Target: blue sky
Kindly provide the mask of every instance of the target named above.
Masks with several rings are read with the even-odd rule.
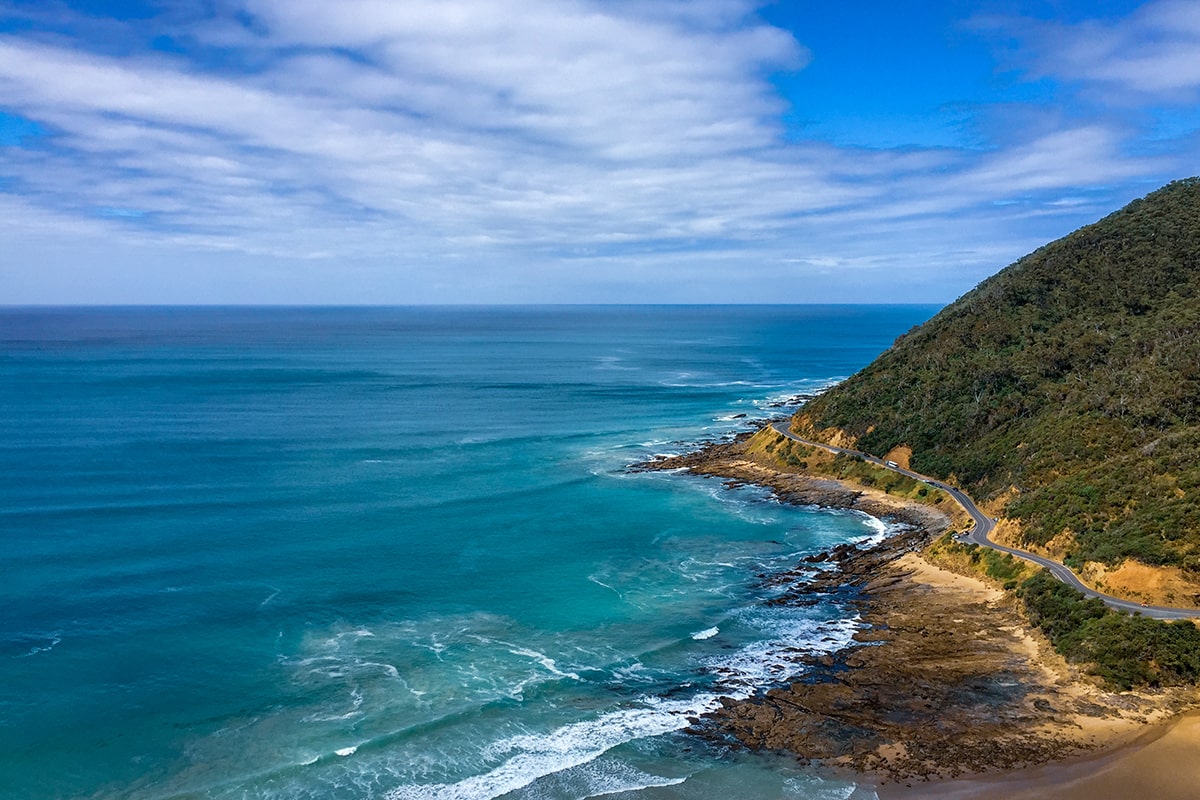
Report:
[[[1012,260],[1168,182],[1200,171],[1200,1],[819,2],[515,0],[0,0],[0,303],[948,302]]]

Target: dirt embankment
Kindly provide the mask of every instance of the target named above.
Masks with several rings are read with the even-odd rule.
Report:
[[[1200,586],[1193,577],[1178,567],[1147,565],[1129,558],[1116,565],[1109,565],[1092,561],[1086,562],[1077,573],[1084,583],[1097,591],[1136,602],[1147,602],[1153,605],[1194,608],[1200,608]],[[1061,562],[1074,547],[1075,537],[1067,530],[1042,547],[1024,540],[1019,521],[1002,517],[990,538],[997,543],[1029,551]],[[990,512],[998,516],[1003,514],[1003,503],[997,503]]]

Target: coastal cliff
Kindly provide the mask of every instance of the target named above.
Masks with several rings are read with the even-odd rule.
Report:
[[[1174,182],[1096,223],[1041,248],[989,278],[927,322],[909,332],[866,368],[803,407],[793,420],[793,430],[809,438],[854,447],[877,456],[910,451],[912,469],[959,484],[995,515],[1006,518],[999,535],[1012,545],[1052,555],[1070,565],[1097,588],[1132,600],[1178,606],[1200,607],[1200,399],[1200,178]]]

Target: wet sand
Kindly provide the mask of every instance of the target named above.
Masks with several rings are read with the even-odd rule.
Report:
[[[917,788],[879,787],[880,800],[1042,800],[1052,797],[1056,800],[1129,800],[1134,797],[1149,800],[1193,800],[1200,795],[1200,712],[1192,712],[1154,727],[1129,741],[1087,756],[999,775],[927,784]]]

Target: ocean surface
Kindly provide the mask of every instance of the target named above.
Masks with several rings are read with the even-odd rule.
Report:
[[[787,677],[791,648],[820,653],[842,647],[856,629],[855,615],[843,607],[774,608],[760,578],[831,544],[879,535],[884,525],[861,515],[782,506],[764,491],[678,474],[630,474],[628,464],[742,430],[751,421],[787,412],[778,405],[847,377],[936,310],[930,306],[795,306],[791,307],[265,308],[0,309],[0,798],[387,798],[554,800],[569,798],[862,798],[874,794],[809,774],[785,759],[730,751],[683,732],[689,718]]]

